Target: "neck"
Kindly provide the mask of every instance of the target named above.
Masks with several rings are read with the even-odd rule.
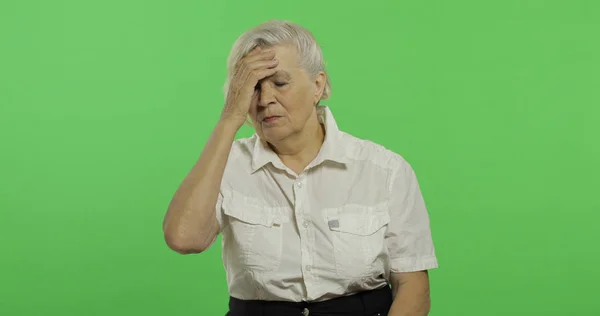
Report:
[[[319,122],[315,110],[304,127],[300,132],[289,136],[277,142],[268,144],[279,157],[283,163],[298,174],[312,161],[318,155],[325,137],[325,129]]]

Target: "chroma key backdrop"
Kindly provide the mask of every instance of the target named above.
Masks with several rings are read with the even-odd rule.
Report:
[[[198,255],[180,255],[168,249],[163,239],[162,220],[172,195],[198,157],[222,110],[226,59],[234,40],[246,30],[269,19],[286,19],[310,28],[323,48],[332,85],[332,97],[327,102],[343,131],[381,144],[403,156],[415,169],[428,207],[440,268],[431,272],[432,316],[600,316],[600,192],[600,2],[592,0],[415,1],[393,0],[347,1],[306,0],[291,2],[267,0],[241,1],[142,1],[8,0],[0,2],[0,316],[44,316],[225,315],[228,296],[219,240],[209,251]],[[249,137],[254,131],[245,126],[237,137]]]

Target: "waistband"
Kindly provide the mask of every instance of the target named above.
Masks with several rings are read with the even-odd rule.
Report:
[[[387,286],[377,289],[317,302],[295,302],[273,301],[249,300],[241,300],[230,296],[229,307],[229,313],[225,316],[321,316],[328,315],[351,316],[386,316],[393,302],[391,287]]]

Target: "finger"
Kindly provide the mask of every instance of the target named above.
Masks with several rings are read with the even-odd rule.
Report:
[[[253,73],[254,80],[258,81],[257,82],[267,77],[274,75],[277,71],[277,69],[273,68],[267,68],[263,69],[255,70]]]
[[[244,62],[237,68],[235,73],[240,75],[240,76],[244,77],[251,74],[251,72],[257,69],[264,68],[271,68],[275,67],[279,64],[279,60],[274,58],[268,59],[257,59],[253,61],[248,60]]]
[[[249,52],[242,56],[243,57],[239,60],[241,61],[246,58],[251,57],[249,56],[254,56],[258,54],[262,51],[262,48],[258,46],[256,46],[256,47],[250,50]]]
[[[255,56],[260,53],[263,49],[259,46],[256,46],[253,48],[248,52],[240,58],[238,60],[235,65],[234,69],[238,69],[244,63],[246,59],[252,56]]]
[[[274,51],[263,51],[259,54],[258,54],[250,56],[250,55],[243,58],[239,60],[236,64],[234,68],[234,73],[241,73],[246,71],[244,70],[248,70],[248,65],[254,63],[258,61],[269,61],[274,59],[275,55]]]
[[[260,60],[266,60],[273,59],[275,56],[275,51],[271,49],[269,50],[262,50],[258,53],[250,56],[250,55],[244,58],[244,62],[247,63],[251,63]]]
[[[279,63],[279,59],[273,59],[269,60],[260,60],[250,63],[246,64],[247,69],[252,70],[250,71],[255,70],[263,68],[272,68],[276,67]]]
[[[240,78],[235,81],[240,80],[240,83],[246,81],[249,77],[253,76],[253,72],[263,69],[271,69],[277,67],[279,62],[276,58],[271,60],[261,60],[248,64],[244,64],[236,70],[234,78]]]
[[[243,58],[247,58],[248,57],[257,55],[266,50],[266,48],[260,46],[256,46],[247,53],[243,56]]]

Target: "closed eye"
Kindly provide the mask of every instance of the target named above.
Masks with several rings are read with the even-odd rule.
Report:
[[[275,82],[274,84],[278,87],[282,87],[288,84],[284,82]],[[256,90],[260,90],[261,86],[260,82],[259,84],[258,82],[254,89]]]

